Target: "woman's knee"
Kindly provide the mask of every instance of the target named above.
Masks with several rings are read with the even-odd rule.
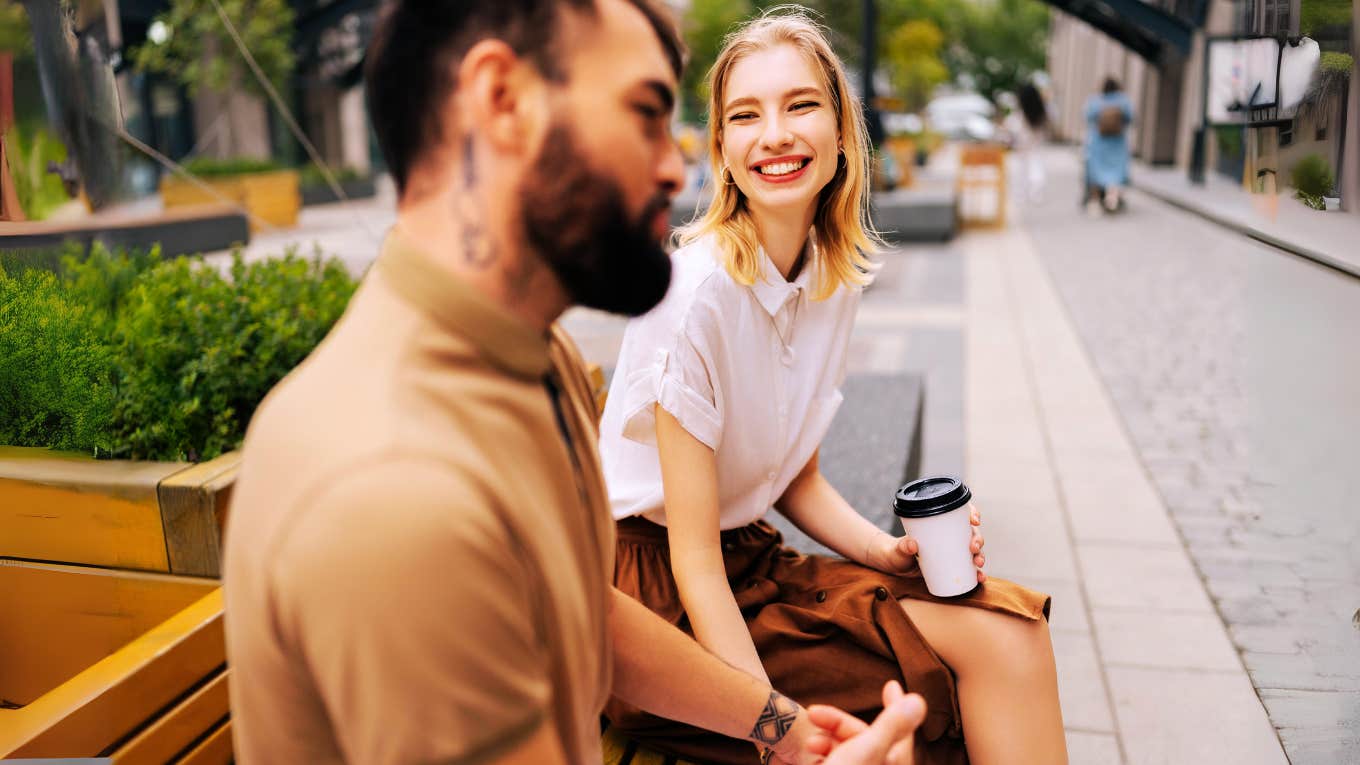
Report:
[[[998,673],[1015,674],[1018,678],[1051,671],[1053,656],[1047,621],[1042,619],[1034,620],[966,606],[943,604],[903,599],[903,608],[926,640],[958,676],[964,677],[975,672],[984,672],[993,677]]]

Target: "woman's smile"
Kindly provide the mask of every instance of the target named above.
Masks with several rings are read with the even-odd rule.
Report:
[[[800,155],[778,157],[762,160],[751,165],[752,176],[769,183],[789,183],[806,175],[806,171],[813,161],[811,157]]]

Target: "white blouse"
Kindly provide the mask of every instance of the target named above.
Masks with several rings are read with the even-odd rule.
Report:
[[[721,529],[740,528],[764,517],[821,443],[841,402],[849,338],[862,289],[842,287],[823,302],[810,299],[819,266],[814,250],[794,283],[786,281],[762,250],[764,277],[748,288],[735,282],[721,264],[716,240],[709,236],[674,252],[672,286],[660,306],[627,325],[601,424],[600,451],[613,514],[618,519],[636,515],[666,525],[661,474],[656,443],[654,406],[659,402],[693,436],[716,451]]]

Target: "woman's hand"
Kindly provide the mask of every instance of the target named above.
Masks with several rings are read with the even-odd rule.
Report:
[[[915,557],[919,551],[917,542],[909,536],[895,537],[885,532],[880,532],[870,544],[865,556],[865,565],[885,573],[898,574],[906,572],[915,562]],[[982,552],[985,541],[977,527],[981,525],[980,512],[975,506],[970,506],[970,522],[973,528],[970,549],[973,554],[979,583],[986,582],[986,574],[983,570],[985,563],[985,557]]]

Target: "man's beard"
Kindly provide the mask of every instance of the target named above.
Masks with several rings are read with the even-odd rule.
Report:
[[[671,264],[669,257],[653,234],[652,221],[668,207],[668,195],[661,191],[634,220],[629,218],[622,190],[612,178],[591,168],[588,157],[576,146],[570,126],[559,122],[550,129],[534,169],[524,180],[519,191],[524,232],[528,244],[552,270],[575,304],[629,316],[639,316],[657,305],[665,295],[670,282]]]

